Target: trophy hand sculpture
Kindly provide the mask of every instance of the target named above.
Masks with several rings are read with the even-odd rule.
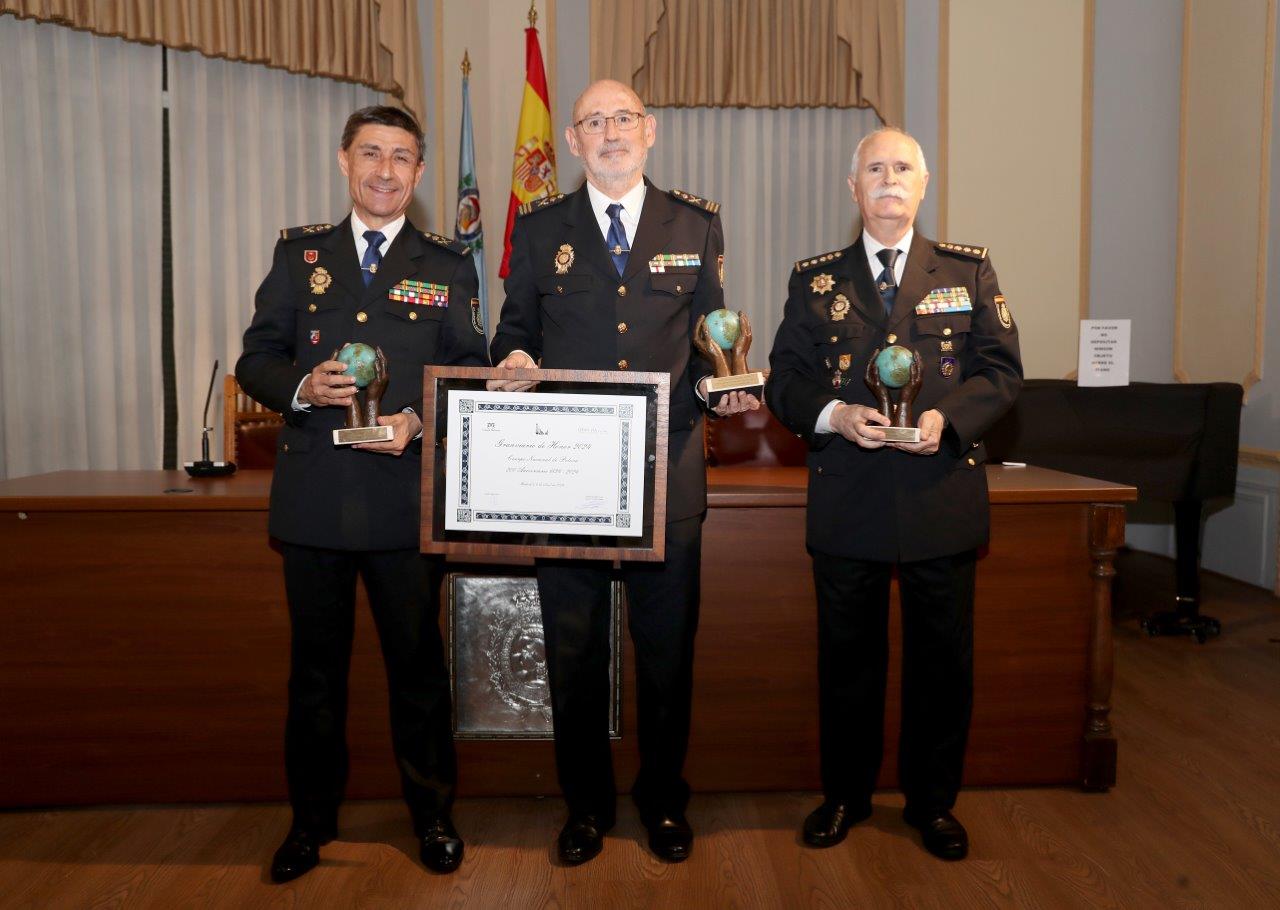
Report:
[[[921,431],[913,425],[912,405],[923,383],[923,366],[919,353],[898,344],[882,349],[877,348],[869,359],[865,379],[866,383],[877,399],[880,413],[891,420],[889,427],[879,427],[888,442],[919,443]],[[897,401],[892,400],[897,391]]]
[[[386,357],[380,348],[375,348],[363,343],[347,343],[333,358],[347,365],[347,374],[353,376],[358,391],[347,408],[346,425],[333,431],[334,445],[387,441],[395,437],[393,427],[379,425],[380,402],[389,381]]]
[[[695,346],[713,366],[716,376],[707,380],[707,407],[714,409],[721,399],[733,391],[739,391],[762,399],[765,374],[759,371],[751,371],[747,364],[747,355],[752,339],[750,322],[745,313],[721,309],[699,319],[694,332]],[[732,357],[732,371],[725,354],[728,350]]]

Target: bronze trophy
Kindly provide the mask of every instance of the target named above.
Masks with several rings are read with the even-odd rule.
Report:
[[[881,349],[877,348],[869,358],[864,381],[878,400],[880,414],[890,419],[890,426],[875,426],[883,432],[887,442],[916,443],[920,441],[920,431],[914,424],[912,405],[923,382],[923,366],[919,353],[900,345],[894,345]]]
[[[346,374],[354,377],[357,391],[347,408],[345,428],[333,430],[334,445],[388,441],[394,437],[393,427],[379,425],[380,403],[389,381],[386,357],[380,347],[372,347],[363,343],[348,343],[331,358],[347,365]]]
[[[752,341],[752,331],[748,317],[741,311],[734,313],[726,309],[721,309],[699,318],[694,331],[694,344],[703,355],[713,366],[716,376],[707,380],[707,406],[713,409],[722,398],[734,391],[740,391],[763,400],[764,372],[749,370],[746,357]],[[725,351],[730,351],[732,361],[726,360]]]

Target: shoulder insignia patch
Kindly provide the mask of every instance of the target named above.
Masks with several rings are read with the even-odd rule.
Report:
[[[674,189],[670,189],[669,194],[672,198],[698,208],[700,208],[713,214],[718,213],[720,204],[680,190]]]
[[[521,216],[547,208],[560,202],[567,198],[565,194],[557,193],[550,196],[542,197],[523,204],[517,209],[517,214]]]
[[[279,236],[283,240],[290,240],[307,236],[312,236],[325,233],[333,229],[334,225],[327,223],[314,224],[282,229]]]
[[[462,254],[466,253],[467,247],[463,244],[450,238],[432,232],[424,231],[419,231],[423,239],[457,253]]]
[[[987,253],[987,248],[985,247],[945,242],[936,242],[935,249],[939,251],[963,256],[980,261],[985,260]]]
[[[795,270],[798,272],[806,271],[815,267],[838,260],[843,256],[844,250],[837,250],[808,259],[796,261]]]

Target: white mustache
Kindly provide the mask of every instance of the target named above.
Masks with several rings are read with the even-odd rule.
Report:
[[[907,199],[907,194],[905,190],[897,186],[881,187],[872,191],[871,196],[873,200],[887,197],[891,197],[903,200]]]

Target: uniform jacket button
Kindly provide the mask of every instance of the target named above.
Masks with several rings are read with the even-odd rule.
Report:
[[[416,321],[418,317],[418,313],[415,311],[411,311],[409,314],[409,319],[412,321]]]
[[[887,340],[889,344],[895,344],[898,339],[896,335],[891,333],[887,336]]]
[[[628,361],[625,359],[620,359],[617,365],[620,370],[628,370]]]
[[[308,307],[308,311],[314,314],[317,310],[317,307],[315,303],[311,303]]]
[[[624,284],[618,287],[618,295],[624,297],[626,296],[627,290]]]
[[[362,311],[356,314],[356,318],[357,322],[362,323],[367,322],[368,316],[366,312]]]
[[[974,458],[970,456],[967,460],[967,463],[971,466],[975,466],[976,462]]]
[[[624,322],[620,322],[617,326],[617,330],[620,334],[624,334],[627,332],[628,328],[627,324]]]

